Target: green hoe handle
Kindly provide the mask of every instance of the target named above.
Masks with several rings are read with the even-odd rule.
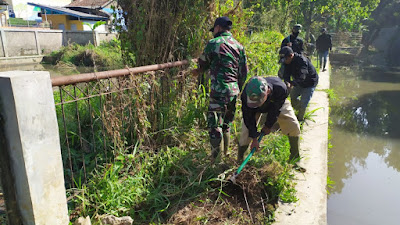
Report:
[[[255,151],[257,149],[255,148],[256,147],[252,148],[250,153],[249,154],[237,170],[235,174],[236,175],[240,173],[249,160]],[[262,137],[265,135],[262,131],[258,139],[258,142],[261,142]]]

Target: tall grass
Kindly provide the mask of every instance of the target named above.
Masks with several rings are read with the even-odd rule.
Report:
[[[132,217],[136,224],[161,223],[168,223],[173,215],[186,206],[200,202],[210,202],[214,204],[227,204],[228,197],[221,193],[218,199],[212,198],[213,194],[222,192],[229,174],[233,174],[233,169],[237,168],[230,158],[215,166],[211,166],[209,159],[209,150],[207,146],[207,132],[193,129],[180,135],[182,139],[182,145],[175,147],[165,147],[156,154],[141,150],[139,145],[132,151],[119,156],[114,163],[108,164],[96,171],[91,182],[81,187],[82,191],[78,198],[74,199],[70,206],[75,207],[75,211],[79,211],[81,216],[91,215],[94,219],[95,215],[109,214],[120,216],[128,215]],[[285,201],[296,201],[295,190],[291,183],[292,173],[286,162],[289,152],[285,137],[278,135],[272,135],[267,138],[262,148],[253,158],[247,166],[261,168],[266,165],[274,165],[274,169],[268,172],[264,185],[269,197],[267,203],[273,206],[279,198]],[[269,215],[273,214],[273,208],[270,207]],[[201,218],[207,215],[196,215]],[[246,223],[243,217],[241,222]],[[221,177],[222,173],[226,175]]]
[[[49,56],[44,57],[43,62],[51,64],[61,66],[67,66],[71,67],[78,66],[84,66],[95,67],[95,69],[103,70],[110,69],[119,69],[124,67],[125,65],[122,60],[120,42],[119,40],[113,40],[109,42],[102,42],[99,46],[95,47],[93,44],[81,45],[74,43],[62,47],[60,50],[52,52]]]

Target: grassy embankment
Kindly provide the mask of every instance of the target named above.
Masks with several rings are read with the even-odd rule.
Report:
[[[176,98],[172,98],[173,102],[164,109],[171,112],[162,114],[171,116],[168,127],[162,134],[164,139],[173,140],[163,144],[153,145],[153,149],[146,146],[139,139],[134,149],[118,149],[114,155],[115,159],[113,163],[108,163],[96,168],[92,162],[86,162],[91,173],[88,184],[80,184],[80,177],[75,178],[80,194],[69,201],[69,210],[73,218],[79,215],[90,215],[94,222],[98,215],[109,214],[118,216],[129,215],[135,220],[135,224],[152,223],[186,223],[190,224],[214,222],[232,224],[247,224],[251,222],[271,223],[278,199],[288,202],[296,201],[291,165],[287,163],[289,152],[287,137],[276,132],[264,138],[261,149],[254,155],[238,178],[239,185],[233,185],[226,181],[238,166],[235,162],[241,115],[239,101],[236,120],[233,125],[231,152],[216,165],[211,165],[207,131],[205,127],[205,115],[208,103],[207,91],[201,88],[192,90],[196,94],[182,102]],[[279,67],[276,54],[283,36],[276,32],[254,33],[251,37],[240,40],[245,46],[251,75],[275,75]],[[67,59],[72,61],[80,58],[72,55],[68,50],[75,52],[84,47],[72,46],[52,55],[60,58],[59,62]],[[72,154],[80,156],[78,141],[74,138],[76,145]],[[148,137],[156,139],[156,135],[149,130]],[[101,135],[96,133],[96,139],[101,146]],[[65,108],[73,115],[75,107]],[[90,126],[86,126],[88,130],[82,133],[90,133]],[[109,147],[115,151],[115,142]],[[152,112],[148,109],[145,113],[149,116]],[[108,54],[113,54],[110,49]],[[91,49],[93,53],[97,49]]]
[[[118,40],[113,40],[109,42],[103,42],[98,46],[96,47],[92,44],[88,44],[83,46],[74,43],[63,47],[60,50],[52,52],[50,55],[44,57],[43,62],[54,65],[61,69],[63,68],[72,69],[78,66],[94,67],[94,69],[99,71],[104,70],[119,69],[125,66],[122,60],[120,44]]]

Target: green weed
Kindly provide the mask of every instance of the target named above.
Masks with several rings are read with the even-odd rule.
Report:
[[[52,52],[49,56],[44,57],[44,61],[42,62],[64,67],[68,64],[68,67],[77,66],[82,66],[95,67],[95,69],[105,70],[118,69],[122,68],[126,65],[122,61],[120,42],[119,40],[113,40],[109,42],[103,42],[98,46],[96,47],[92,44],[83,45],[79,45],[75,43],[62,47],[60,50]]]

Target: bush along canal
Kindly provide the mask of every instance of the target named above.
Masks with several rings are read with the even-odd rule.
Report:
[[[336,93],[335,101],[331,100],[331,141],[332,147],[329,156],[330,165],[329,175],[334,184],[329,188],[328,205],[328,225],[377,224],[393,225],[399,224],[400,218],[398,203],[400,199],[399,189],[400,185],[400,106],[398,102],[400,98],[400,71],[383,71],[359,68],[358,66],[333,66],[331,77],[331,87]]]

